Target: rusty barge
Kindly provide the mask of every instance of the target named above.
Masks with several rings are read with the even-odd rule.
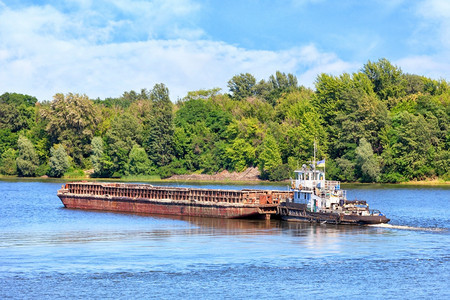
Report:
[[[110,211],[151,214],[228,218],[257,218],[270,219],[272,215],[276,215],[279,204],[287,201],[293,197],[293,192],[289,191],[257,190],[252,189],[236,190],[209,189],[162,186],[155,186],[148,184],[135,184],[88,182],[74,182],[63,185],[57,194],[66,208]]]

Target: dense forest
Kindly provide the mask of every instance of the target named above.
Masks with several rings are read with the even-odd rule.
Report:
[[[266,80],[258,80],[251,74],[238,74],[228,81],[228,94],[218,89],[192,91],[175,103],[170,100],[168,88],[163,84],[157,84],[150,90],[124,92],[121,97],[94,100],[85,95],[71,94],[55,94],[53,101],[39,101],[32,96],[8,92],[0,96],[0,173],[5,175],[54,177],[84,175],[83,171],[90,170],[91,177],[117,177],[158,175],[163,178],[176,174],[198,172],[211,174],[224,170],[242,171],[251,166],[259,167],[261,179],[282,180],[290,177],[296,168],[312,160],[314,141],[318,144],[317,157],[326,160],[327,178],[351,182],[399,182],[437,177],[449,181],[450,152],[449,116],[450,87],[448,82],[405,73],[384,58],[374,62],[369,61],[356,73],[337,76],[321,74],[317,77],[314,90],[300,85],[294,75],[277,72]]]

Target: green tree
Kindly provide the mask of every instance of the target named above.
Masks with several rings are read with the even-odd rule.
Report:
[[[258,161],[258,165],[261,175],[261,177],[266,179],[270,177],[270,173],[282,164],[281,155],[276,141],[272,134],[268,132],[265,137],[261,146],[261,151],[259,155]]]
[[[113,164],[110,158],[104,150],[104,142],[102,138],[97,136],[92,139],[91,145],[92,153],[90,157],[94,170],[93,177],[102,177],[106,178],[111,176],[113,174],[114,168]]]
[[[294,75],[289,73],[288,75],[279,71],[276,71],[276,74],[269,77],[269,81],[274,89],[284,90],[286,91],[290,89],[291,88],[296,88],[298,83],[297,79]]]
[[[310,98],[304,96],[306,95],[298,90],[284,95],[280,100],[280,104],[285,112],[276,112],[282,119],[280,125],[275,127],[273,133],[278,143],[283,162],[286,164],[291,156],[291,161],[294,160],[302,162],[311,160],[314,154],[314,141],[316,140],[320,146],[318,156],[324,156],[327,146],[327,134],[323,125],[323,120],[317,109],[313,104]]]
[[[117,176],[125,175],[126,166],[129,156],[129,154],[134,145],[140,144],[142,136],[142,126],[138,123],[137,119],[128,113],[124,113],[114,119],[111,126],[106,135],[106,140],[108,147],[107,153],[113,164],[113,169],[110,171]],[[101,161],[106,162],[106,159]]]
[[[380,166],[379,162],[377,158],[374,154],[371,145],[365,138],[361,138],[359,146],[355,150],[356,155],[357,167],[362,182],[374,182],[378,181],[380,174]]]
[[[241,138],[237,138],[226,150],[226,157],[228,161],[228,164],[232,170],[235,170],[239,172],[244,171],[248,166],[252,166],[254,164],[256,156],[255,155],[255,148],[247,141]]]
[[[10,148],[16,148],[19,135],[18,133],[14,133],[9,129],[0,129],[0,155],[2,154]]]
[[[436,117],[429,115],[425,117],[421,114],[413,114],[407,111],[402,111],[392,116],[392,127],[388,127],[383,131],[382,138],[382,144],[384,151],[382,155],[384,163],[384,174],[398,174],[409,180],[414,178],[421,179],[434,175],[434,165],[439,148],[439,140],[437,137],[439,133],[439,127]]]
[[[206,100],[212,98],[216,96],[220,93],[221,89],[219,88],[214,88],[212,89],[204,90],[200,90],[192,91],[188,92],[187,96],[183,99],[184,101],[200,99]]]
[[[231,93],[233,98],[237,100],[241,100],[254,95],[255,93],[254,87],[255,89],[256,80],[254,76],[248,73],[243,73],[233,76],[228,82],[228,88]]]
[[[339,77],[333,77],[326,75],[320,76],[317,81],[317,89],[315,103],[318,110],[327,125],[326,129],[328,134],[330,154],[330,158],[334,159],[345,156],[347,152],[355,149],[358,142],[361,138],[366,138],[371,144],[375,145],[376,151],[381,151],[380,143],[378,135],[379,130],[387,124],[388,120],[388,112],[386,104],[377,97],[373,90],[373,84],[365,74],[361,73],[356,73],[352,74],[344,74]]]
[[[20,176],[27,177],[34,176],[37,169],[39,165],[39,160],[33,145],[30,140],[23,136],[20,136],[18,140],[18,156],[16,160],[17,166],[18,175]]]
[[[10,148],[4,152],[1,156],[0,165],[0,172],[1,174],[10,175],[16,175],[17,173],[17,165],[16,163],[17,151],[11,148]]]
[[[351,160],[344,157],[340,158],[336,158],[336,169],[335,173],[336,175],[331,177],[331,178],[347,182],[354,182],[356,181],[355,168],[355,163]]]
[[[186,169],[193,170],[201,170],[205,173],[213,173],[218,171],[223,168],[223,155],[225,147],[223,141],[227,139],[227,127],[232,119],[232,115],[228,112],[221,109],[212,99],[216,97],[215,95],[209,98],[199,97],[190,97],[177,103],[178,108],[175,115],[175,122],[174,143],[175,155],[178,160],[177,164],[183,163]],[[179,167],[177,171],[183,171]]]
[[[174,133],[173,108],[173,104],[169,97],[169,89],[162,83],[160,84],[156,84],[149,94],[153,104],[153,113],[152,118],[144,129],[144,133],[145,137],[144,144],[145,149],[149,156],[149,157],[154,164],[159,167],[167,165],[172,161],[174,153],[173,137]]]
[[[70,159],[67,153],[62,145],[58,144],[53,146],[50,150],[50,154],[49,167],[50,167],[49,172],[49,176],[54,177],[60,177],[69,169],[70,165]]]
[[[28,129],[32,127],[35,117],[35,105],[38,100],[34,97],[27,95],[20,94],[14,93],[5,93],[0,96],[0,129],[8,129],[12,132],[17,132],[24,129]]]
[[[342,104],[340,93],[344,85],[342,77],[334,76],[321,73],[317,78],[315,84],[316,90],[316,94],[314,99],[314,105],[323,118],[325,123],[330,125],[334,125],[336,117],[338,112],[341,108]]]
[[[151,163],[144,148],[135,144],[130,152],[127,167],[126,175],[147,175],[153,173],[156,169]]]
[[[378,95],[381,100],[386,100],[390,97],[394,98],[404,96],[406,92],[407,83],[400,68],[392,65],[387,59],[383,58],[375,62],[367,61],[369,62],[362,67],[362,72],[367,75],[372,82],[374,86],[374,92]]]
[[[99,122],[98,112],[92,101],[85,95],[80,95],[70,93],[66,95],[60,94],[56,94],[48,109],[43,109],[42,114],[47,123],[46,129],[50,137],[53,144],[59,143],[62,144],[77,165],[82,165],[83,159],[90,155],[90,143],[95,133],[96,127]]]

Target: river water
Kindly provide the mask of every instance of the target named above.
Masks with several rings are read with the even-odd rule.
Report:
[[[372,208],[379,209],[391,219],[390,225],[362,227],[300,224],[277,221],[235,220],[150,216],[65,209],[56,194],[62,183],[0,181],[0,299],[31,299],[92,298],[127,299],[134,298],[181,299],[290,298],[412,299],[417,298],[450,299],[450,191],[449,187],[348,186],[349,199],[366,199]],[[208,185],[204,188],[242,189],[255,186]],[[265,185],[257,187],[266,189],[286,187]]]

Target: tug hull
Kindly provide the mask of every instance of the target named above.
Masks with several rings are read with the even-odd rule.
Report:
[[[361,225],[378,224],[387,223],[391,220],[383,215],[363,215],[339,213],[317,212],[312,212],[308,211],[306,205],[298,204],[290,205],[285,203],[278,207],[278,213],[281,217],[282,220],[295,222],[318,223],[338,224],[355,225]]]

